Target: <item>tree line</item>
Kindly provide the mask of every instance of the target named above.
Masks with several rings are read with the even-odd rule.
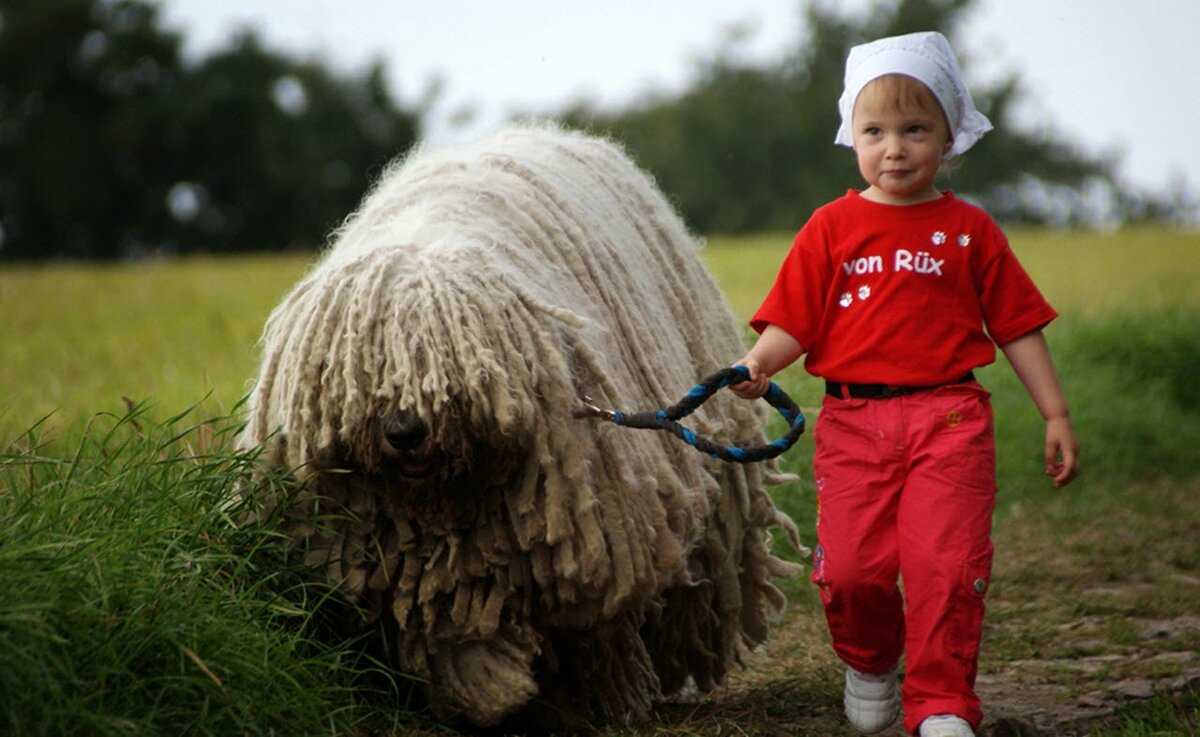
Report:
[[[314,245],[355,206],[378,168],[417,141],[419,115],[401,108],[387,88],[382,61],[354,77],[342,78],[317,61],[298,59],[265,48],[253,31],[244,31],[225,48],[189,64],[183,60],[181,35],[162,26],[157,6],[138,0],[6,0],[0,7],[0,226],[4,231],[0,259],[129,257],[148,252],[269,250]]]
[[[267,48],[252,30],[244,30],[225,47],[197,60],[184,59],[180,34],[163,26],[158,7],[142,0],[0,0],[0,260],[134,257],[148,253],[259,251],[318,246],[356,204],[384,164],[420,140],[422,109],[403,107],[389,90],[382,60],[355,75],[336,74],[321,60],[298,58]],[[972,0],[904,0],[881,4],[862,18],[848,18],[817,2],[805,5],[803,38],[781,59],[763,66],[738,62],[735,38],[700,62],[692,88],[676,96],[653,99],[613,112],[571,105],[556,115],[563,123],[613,135],[650,171],[698,233],[730,233],[795,228],[820,204],[860,183],[851,153],[832,144],[845,54],[854,43],[885,35],[936,28],[952,38]],[[1122,190],[1115,181],[1113,161],[1087,154],[1062,139],[1010,125],[1011,111],[1023,94],[1020,80],[1012,76],[987,89],[972,89],[977,103],[997,126],[941,184],[977,201],[1003,221],[1074,223],[1107,218],[1170,218],[1180,203]]]

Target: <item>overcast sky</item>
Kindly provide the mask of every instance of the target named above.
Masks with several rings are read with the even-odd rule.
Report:
[[[166,24],[184,31],[189,54],[204,54],[226,43],[238,26],[255,25],[269,46],[300,54],[316,54],[343,70],[361,70],[372,57],[384,57],[395,92],[405,103],[416,103],[434,80],[441,80],[441,94],[426,124],[435,143],[474,137],[494,128],[513,112],[552,112],[581,99],[616,107],[648,94],[683,90],[693,78],[696,59],[707,58],[735,23],[751,32],[741,51],[744,59],[777,59],[801,37],[801,0],[391,0],[160,0]],[[1182,180],[1194,191],[1200,183],[1200,146],[1192,130],[1200,121],[1200,0],[980,0],[963,25],[961,54],[968,57],[968,82],[983,83],[1011,70],[1020,72],[1029,93],[1020,118],[1026,128],[1049,127],[1094,153],[1122,152],[1120,173],[1127,182],[1159,192]],[[850,0],[837,6],[862,10],[867,0]],[[454,125],[469,110],[475,112],[471,125]]]

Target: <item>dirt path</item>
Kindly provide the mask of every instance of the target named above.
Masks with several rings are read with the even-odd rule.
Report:
[[[1200,544],[1200,482],[1147,489],[1131,497],[1161,506],[1165,513],[1108,509],[1079,524],[1065,524],[1045,509],[1024,517],[1018,509],[995,534],[998,551],[986,618],[978,688],[987,714],[980,734],[989,737],[1032,737],[1092,734],[1095,727],[1116,725],[1120,708],[1166,693],[1200,689]],[[634,731],[636,735],[856,735],[841,713],[841,667],[830,650],[821,612],[812,596],[801,590],[765,649],[753,655],[745,671],[732,678],[727,690],[696,702],[664,708],[655,727]],[[898,724],[882,734],[887,737],[905,734]]]
[[[1094,653],[1075,657],[1031,658],[1001,662],[984,657],[977,686],[987,715],[979,734],[983,737],[1040,737],[1091,734],[1095,727],[1116,725],[1118,708],[1167,692],[1177,693],[1187,688],[1200,689],[1200,653],[1195,649],[1175,649],[1200,637],[1200,616],[1185,615],[1167,620],[1124,620],[1136,633],[1140,643],[1117,647],[1098,647],[1096,635],[1111,624],[1098,616],[1082,619],[1061,628],[1062,645]],[[692,735],[742,735],[855,737],[859,734],[847,725],[841,711],[840,666],[828,650],[823,632],[798,618],[811,618],[808,613],[792,613],[780,628],[795,635],[775,639],[766,649],[753,655],[746,671],[731,681],[728,690],[697,701],[662,707],[654,727],[619,734]],[[899,723],[880,734],[884,737],[905,735]]]

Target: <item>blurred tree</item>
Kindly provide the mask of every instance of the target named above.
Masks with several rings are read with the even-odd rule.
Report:
[[[381,166],[410,147],[417,138],[416,117],[398,109],[387,90],[382,63],[377,62],[359,79],[338,79],[316,62],[299,63],[264,48],[252,31],[243,32],[229,49],[212,55],[190,71],[179,89],[178,132],[174,138],[182,165],[172,203],[178,218],[186,224],[186,243],[198,244],[209,250],[264,250],[315,245],[351,211]]]
[[[179,38],[157,28],[156,8],[136,3],[95,3],[91,0],[7,1],[0,5],[0,243],[0,258],[111,256],[141,240],[160,234],[166,222],[161,203],[161,183],[165,167],[165,134],[170,123],[165,104],[180,73]]]
[[[154,252],[261,250],[319,244],[357,202],[381,165],[410,148],[418,136],[418,114],[400,109],[387,90],[383,66],[377,62],[358,77],[341,78],[316,61],[300,61],[266,50],[251,31],[244,32],[227,48],[189,66],[182,60],[180,36],[161,27],[157,7],[141,0],[0,0],[0,260],[60,257],[107,258]]]
[[[832,144],[840,120],[836,104],[841,92],[845,58],[851,46],[875,38],[923,30],[940,30],[953,41],[958,21],[974,0],[903,0],[899,3],[879,2],[858,20],[839,14],[827,3],[805,4],[805,37],[782,61],[762,67],[738,63],[729,43],[701,66],[696,85],[677,98],[655,100],[628,110],[607,114],[582,105],[566,111],[561,118],[570,125],[602,130],[625,142],[640,162],[654,173],[696,231],[707,233],[797,228],[815,208],[850,188],[862,186],[851,150]],[[1010,121],[1012,104],[1021,91],[1019,81],[1012,77],[991,88],[971,90],[976,102],[997,126],[965,156],[966,166],[948,166],[941,184],[984,205],[1000,220],[1085,220],[1095,206],[1081,193],[1096,185],[1114,192],[1111,162],[1089,157],[1060,139],[1021,131]]]

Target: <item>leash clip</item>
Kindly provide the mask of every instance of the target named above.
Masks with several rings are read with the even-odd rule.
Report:
[[[609,409],[605,409],[595,405],[591,397],[584,394],[581,398],[584,408],[577,410],[573,413],[574,417],[579,418],[590,416],[596,416],[606,420],[615,422],[618,414],[613,410]]]

